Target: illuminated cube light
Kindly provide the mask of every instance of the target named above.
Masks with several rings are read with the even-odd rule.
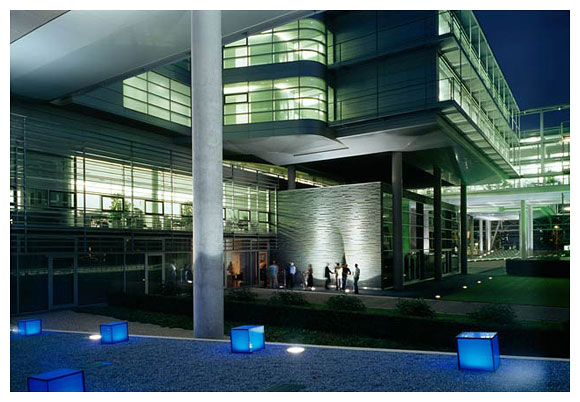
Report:
[[[85,392],[85,386],[84,371],[80,370],[70,369],[63,368],[31,376],[27,378],[28,388],[28,392]]]
[[[22,320],[18,321],[18,333],[25,336],[38,335],[42,333],[42,328],[41,319],[28,319],[26,320]]]
[[[500,361],[500,356],[498,338],[497,332],[463,332],[456,337],[458,361],[459,370],[495,371],[499,367]]]
[[[231,346],[231,351],[234,353],[251,353],[265,348],[264,326],[260,325],[247,325],[238,327],[231,328],[230,332]]]
[[[128,322],[114,322],[110,323],[100,324],[101,344],[112,344],[125,341],[128,341]]]

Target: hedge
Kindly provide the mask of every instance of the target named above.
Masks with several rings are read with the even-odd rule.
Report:
[[[455,350],[455,336],[464,331],[493,331],[499,333],[501,354],[514,355],[561,357],[569,357],[570,336],[569,323],[553,328],[527,328],[518,323],[510,324],[481,324],[433,318],[405,316],[393,316],[362,311],[338,311],[300,306],[285,306],[260,303],[225,301],[225,320],[238,322],[299,328],[329,332],[339,334],[352,334],[392,340],[432,349]],[[144,295],[139,296],[111,295],[108,304],[164,313],[193,315],[193,304],[190,299],[166,296]]]

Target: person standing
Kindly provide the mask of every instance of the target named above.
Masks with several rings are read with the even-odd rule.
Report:
[[[325,289],[327,290],[329,289],[329,285],[331,282],[331,270],[329,267],[329,263],[327,263],[325,269],[324,268],[325,285]]]
[[[342,268],[340,264],[338,263],[337,262],[335,268],[335,272],[336,290],[339,291],[342,287]]]
[[[313,287],[313,268],[311,264],[308,265],[307,284],[307,289],[308,287],[311,291]]]
[[[348,277],[351,273],[350,269],[348,268],[348,264],[344,264],[343,268],[342,269],[342,289],[343,291],[346,290]]]
[[[354,280],[353,285],[354,289],[354,293],[357,294],[359,293],[358,284],[358,283],[360,276],[360,269],[358,266],[358,264],[355,264],[354,272],[353,277]]]
[[[295,262],[290,262],[290,264],[288,270],[288,286],[290,289],[294,287],[294,282],[297,269],[294,263]]]
[[[269,283],[271,288],[278,288],[278,278],[277,280],[278,272],[278,265],[277,265],[275,260],[272,260],[272,264],[269,267]]]

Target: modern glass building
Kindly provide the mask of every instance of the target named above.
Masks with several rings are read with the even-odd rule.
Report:
[[[563,250],[569,241],[569,123],[544,128],[543,116],[555,108],[521,111],[472,11],[348,11],[300,12],[279,19],[276,25],[223,33],[222,65],[223,165],[223,286],[263,286],[269,260],[295,261],[300,270],[313,263],[316,281],[322,281],[324,264],[339,262],[362,265],[361,283],[367,288],[401,288],[408,283],[467,271],[467,257],[480,258],[495,249],[523,255],[521,250]],[[129,67],[118,62],[118,71],[90,81],[74,77],[58,86],[26,86],[35,69],[21,66],[12,70],[10,179],[11,203],[11,312],[16,313],[103,302],[112,291],[133,294],[190,291],[193,279],[192,240],[192,120],[191,60],[187,51],[179,50],[184,37],[174,34],[175,48]],[[51,37],[51,25],[64,29],[91,16],[72,13],[13,43],[14,54],[31,41]],[[525,115],[542,116],[538,130],[521,130]],[[151,23],[147,14],[134,13],[136,30]],[[159,50],[136,45],[136,58]],[[558,232],[556,241],[541,238],[549,227]],[[522,230],[520,215],[534,223]],[[490,190],[496,192],[494,203],[489,200]],[[83,57],[70,50],[71,57]]]

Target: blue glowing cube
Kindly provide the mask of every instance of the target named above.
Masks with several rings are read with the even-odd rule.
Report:
[[[231,328],[230,332],[231,346],[231,351],[234,353],[251,353],[258,350],[264,349],[265,347],[264,326],[260,325],[247,325],[239,327]]]
[[[499,349],[498,336],[496,332],[463,332],[456,337],[457,346],[458,364],[460,370],[496,371],[499,366],[500,362],[500,354]]]
[[[28,319],[26,320],[22,320],[18,321],[18,333],[25,336],[38,335],[42,333],[42,328],[41,319]]]
[[[28,388],[29,392],[85,392],[85,386],[84,371],[80,370],[70,369],[59,369],[32,376],[27,378]]]
[[[100,324],[101,344],[112,344],[125,341],[128,341],[128,322],[114,322],[110,323]]]

